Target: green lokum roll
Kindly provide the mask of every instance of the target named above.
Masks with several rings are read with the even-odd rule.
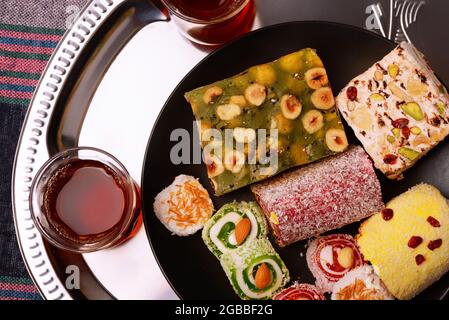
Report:
[[[209,250],[218,258],[225,253],[235,250],[242,245],[250,243],[255,239],[267,237],[267,224],[264,216],[259,206],[254,202],[233,202],[225,205],[213,216],[206,222],[202,232],[202,237]]]
[[[276,252],[266,237],[262,239],[256,239],[247,244],[227,253],[223,254],[220,261],[223,268],[235,291],[241,298],[246,300],[253,299],[269,299],[286,285],[289,280],[289,272],[281,258]]]

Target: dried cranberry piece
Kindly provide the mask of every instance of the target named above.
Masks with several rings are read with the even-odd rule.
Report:
[[[381,211],[382,218],[386,221],[388,221],[392,219],[394,214],[392,209],[388,208],[386,208]]]
[[[350,101],[355,101],[357,99],[358,91],[356,87],[352,86],[350,86],[349,88],[348,86],[347,93],[346,91],[347,95],[347,96]]]
[[[438,220],[431,216],[430,215],[427,219],[427,222],[432,226],[436,228],[440,227],[440,224]]]
[[[441,247],[442,243],[442,239],[438,239],[434,240],[431,240],[428,245],[428,249],[432,250],[432,251],[440,247]]]
[[[422,237],[418,236],[412,236],[408,242],[408,245],[409,247],[414,249],[418,247],[423,241]]]
[[[388,154],[386,155],[385,155],[383,159],[384,163],[391,165],[392,165],[396,164],[398,156],[392,154]]]
[[[392,121],[392,125],[394,128],[398,128],[401,129],[409,125],[409,120],[405,118],[400,118]]]
[[[421,265],[425,260],[425,257],[423,255],[419,254],[415,257],[415,260],[417,265]]]
[[[407,139],[410,137],[411,131],[409,127],[408,126],[404,126],[406,127],[403,127],[401,131],[402,131],[403,136]]]

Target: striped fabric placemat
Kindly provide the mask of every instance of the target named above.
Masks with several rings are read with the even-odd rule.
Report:
[[[29,103],[41,74],[64,31],[60,29],[52,29],[4,24],[0,24],[0,102],[19,105],[27,107]]]
[[[27,278],[9,277],[0,276],[0,300],[37,300],[41,299],[41,298],[34,285],[31,279]]]
[[[11,207],[10,186],[12,165],[17,142],[25,113],[41,76],[52,53],[64,32],[64,29],[26,26],[0,23],[0,141],[1,145],[0,154],[0,226],[0,300],[36,300],[41,299],[40,295],[29,276],[24,266],[16,240]]]

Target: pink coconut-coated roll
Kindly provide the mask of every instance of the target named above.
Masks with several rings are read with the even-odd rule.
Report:
[[[290,287],[286,288],[272,298],[275,300],[325,300],[324,295],[314,286],[310,284],[304,284],[296,283]]]
[[[377,178],[371,161],[363,149],[358,146],[350,148],[345,152],[316,163],[282,174],[275,178],[253,185],[251,189],[269,221],[274,235],[280,246],[285,246],[297,241],[309,238],[360,220],[367,217],[380,210],[384,207],[381,194],[380,184]]]
[[[347,274],[351,270],[364,264],[362,256],[352,236],[344,234],[334,234],[317,238],[310,242],[307,250],[306,257],[308,266],[315,278],[317,288],[323,292],[330,292],[333,290],[334,284]],[[348,265],[341,265],[339,257],[342,250],[348,250],[349,248],[351,251],[352,264]]]

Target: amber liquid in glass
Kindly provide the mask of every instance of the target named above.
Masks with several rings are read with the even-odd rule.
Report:
[[[255,8],[254,1],[250,0],[246,6],[238,13],[234,14],[244,4],[245,0],[166,0],[180,12],[184,16],[186,21],[190,18],[207,22],[202,24],[196,23],[188,23],[177,17],[173,17],[175,21],[188,37],[197,42],[205,44],[221,44],[234,38],[251,30],[255,14]]]
[[[123,224],[129,206],[126,195],[126,187],[121,177],[106,165],[98,161],[74,159],[58,168],[49,180],[44,193],[43,209],[52,228],[66,238],[81,244],[86,244],[100,241],[119,231]],[[140,207],[135,209],[133,213],[135,221],[117,242],[119,243],[133,236],[141,223]]]

